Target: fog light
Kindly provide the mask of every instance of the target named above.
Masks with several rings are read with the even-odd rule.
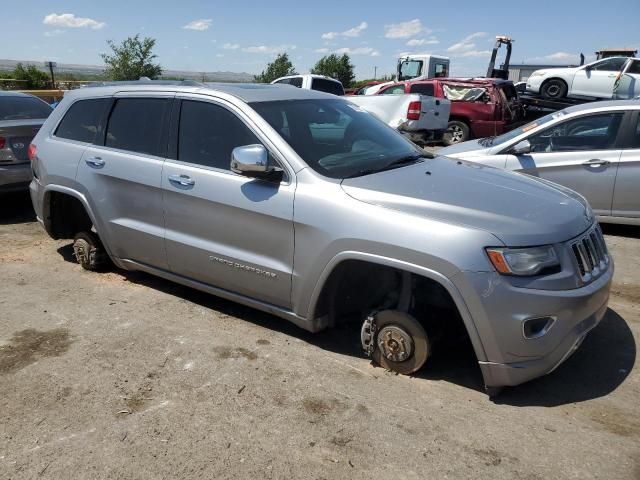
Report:
[[[548,316],[542,317],[530,318],[523,321],[523,334],[525,338],[530,339],[538,338],[544,336],[550,329],[556,321],[556,317]]]

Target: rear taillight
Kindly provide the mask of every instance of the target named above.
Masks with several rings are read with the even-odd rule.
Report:
[[[30,144],[28,148],[28,156],[29,160],[33,162],[36,158],[37,154],[37,149],[35,145],[34,144]]]
[[[0,149],[1,149],[5,148],[6,144],[6,138],[2,137],[0,137]]]
[[[410,102],[407,113],[407,116],[408,120],[418,120],[420,119],[421,109],[421,102],[419,101],[413,101],[415,102]]]

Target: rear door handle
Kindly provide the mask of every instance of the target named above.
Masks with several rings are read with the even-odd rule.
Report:
[[[100,157],[89,157],[85,159],[86,164],[93,167],[97,167],[99,168],[104,166],[105,165],[105,161]]]
[[[596,159],[592,159],[587,161],[583,162],[583,165],[590,166],[604,166],[610,164],[611,162],[607,160]]]
[[[168,178],[171,183],[176,184],[183,186],[191,186],[195,185],[195,180],[186,175],[182,175],[174,174],[175,175],[170,175]]]

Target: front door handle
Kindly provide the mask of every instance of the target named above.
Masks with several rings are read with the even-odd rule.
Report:
[[[590,166],[604,166],[610,164],[611,162],[607,160],[596,159],[592,159],[582,163],[583,165]]]
[[[105,165],[105,161],[100,157],[89,157],[85,159],[86,164],[93,167],[97,167],[99,168],[104,166]]]
[[[182,186],[191,186],[195,185],[195,180],[186,175],[181,175],[175,174],[168,177],[170,182]]]

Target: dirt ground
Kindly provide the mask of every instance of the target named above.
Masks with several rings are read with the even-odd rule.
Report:
[[[492,401],[482,391],[480,372],[468,347],[438,352],[414,378],[394,375],[374,367],[360,353],[357,331],[349,329],[313,335],[271,316],[143,274],[115,271],[99,274],[86,272],[73,262],[69,241],[52,241],[35,221],[27,195],[0,196],[0,479],[65,478],[153,479],[238,478],[334,479],[345,478],[640,479],[640,377],[636,352],[640,331],[640,228],[605,227],[606,239],[618,266],[609,310],[604,320],[566,363],[548,376],[509,390]]]

